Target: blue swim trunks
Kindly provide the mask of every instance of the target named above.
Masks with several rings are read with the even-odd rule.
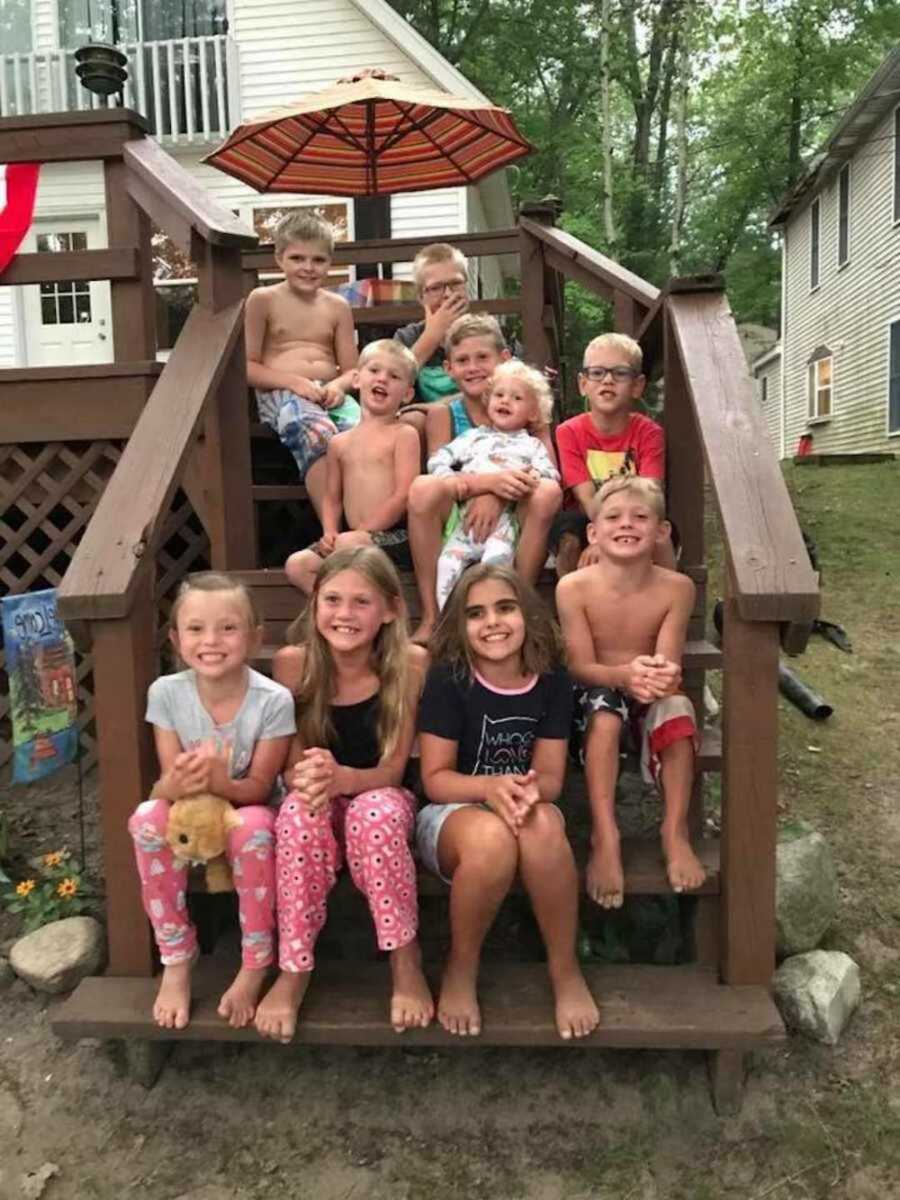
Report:
[[[358,403],[348,395],[339,406],[326,411],[317,404],[286,389],[256,390],[259,420],[274,429],[280,440],[291,453],[296,461],[301,480],[303,480],[311,466],[326,453],[329,442],[336,433],[351,429],[359,422],[361,413]]]

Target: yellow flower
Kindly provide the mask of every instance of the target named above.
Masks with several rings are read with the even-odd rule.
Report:
[[[66,878],[59,883],[57,887],[57,892],[60,897],[64,899],[70,899],[76,894],[78,886],[76,879],[71,878]]]
[[[61,851],[47,853],[43,857],[43,865],[48,868],[53,868],[59,866],[63,860],[63,852]]]
[[[16,888],[16,893],[20,896],[27,897],[34,888],[35,886],[35,880],[29,879],[19,883]]]

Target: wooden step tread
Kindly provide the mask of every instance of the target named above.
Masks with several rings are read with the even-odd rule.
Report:
[[[784,1026],[766,988],[759,986],[728,986],[720,984],[715,971],[705,967],[587,966],[584,973],[601,1009],[601,1025],[590,1037],[571,1044],[561,1041],[554,1026],[552,995],[544,964],[484,964],[479,982],[484,1025],[481,1037],[462,1039],[448,1034],[435,1022],[429,1028],[396,1035],[388,1024],[389,966],[385,963],[322,963],[316,968],[305,1000],[295,1042],[301,1044],[473,1046],[567,1046],[634,1048],[743,1049],[776,1044],[784,1039]],[[189,1027],[185,1031],[161,1030],[149,1018],[158,983],[150,978],[87,978],[51,1015],[51,1027],[60,1037],[141,1038],[151,1040],[261,1042],[254,1029],[233,1030],[216,1014],[215,1006],[230,976],[223,962],[201,960],[195,972],[195,1003]]]

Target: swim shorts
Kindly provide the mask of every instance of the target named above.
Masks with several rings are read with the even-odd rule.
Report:
[[[370,532],[372,542],[385,553],[398,570],[409,571],[413,569],[413,565],[406,525],[400,524],[387,530]]]
[[[294,457],[302,481],[314,462],[326,454],[329,442],[335,434],[352,428],[358,423],[360,416],[359,404],[351,397],[346,396],[340,405],[327,411],[314,402],[287,389],[256,390],[259,420],[274,429],[281,441]]]
[[[681,739],[690,738],[696,754],[699,745],[694,707],[686,695],[678,694],[655,701],[647,706],[620,690],[603,686],[576,690],[575,723],[575,739],[582,765],[584,761],[584,747],[590,722],[595,713],[610,712],[621,720],[623,728],[634,735],[636,744],[640,745],[640,761],[642,777],[648,783],[657,783],[661,765],[661,754],[668,746]]]

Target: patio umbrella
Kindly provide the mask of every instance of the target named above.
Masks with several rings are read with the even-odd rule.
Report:
[[[378,195],[474,184],[479,179],[529,153],[532,147],[516,127],[508,111],[483,101],[407,85],[381,71],[370,69],[327,89],[310,95],[289,106],[272,111],[238,127],[219,148],[202,160],[259,190],[352,196]]]

